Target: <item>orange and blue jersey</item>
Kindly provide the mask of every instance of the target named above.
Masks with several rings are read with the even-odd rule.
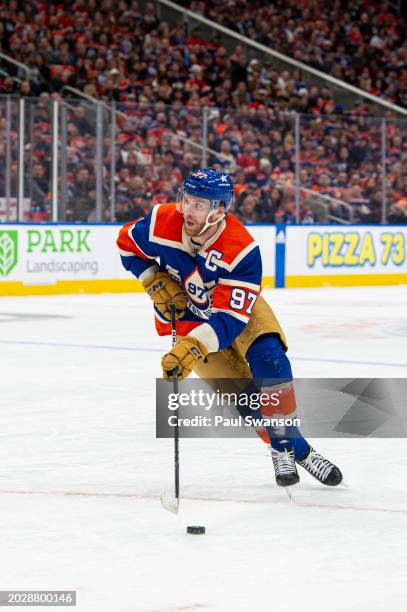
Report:
[[[230,212],[220,223],[215,235],[197,252],[193,252],[192,245],[184,229],[183,216],[176,208],[175,204],[170,203],[155,206],[147,216],[129,223],[122,227],[117,241],[123,266],[141,280],[159,270],[167,272],[183,289],[188,301],[188,306],[183,317],[177,321],[177,335],[184,336],[190,334],[202,341],[210,352],[229,347],[247,324],[261,287],[262,266],[259,248],[245,227]],[[156,327],[160,336],[172,333],[170,323],[155,309]]]

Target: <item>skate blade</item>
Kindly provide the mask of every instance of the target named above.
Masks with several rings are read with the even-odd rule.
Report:
[[[348,483],[343,480],[342,480],[340,484],[340,486],[343,486],[345,488],[350,488],[350,485]]]
[[[292,501],[292,487],[288,486],[283,488],[288,497],[289,501]]]
[[[168,511],[177,515],[179,511],[179,499],[174,496],[173,492],[169,490],[166,490],[161,493],[160,499],[162,506]]]

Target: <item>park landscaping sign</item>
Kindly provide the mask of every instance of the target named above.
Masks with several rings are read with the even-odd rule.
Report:
[[[0,225],[0,281],[19,281],[25,284],[51,284],[63,280],[92,280],[128,278],[128,273],[122,268],[116,246],[117,226],[66,225]]]
[[[18,256],[18,232],[14,229],[9,231],[0,231],[0,276],[7,276],[17,264]]]

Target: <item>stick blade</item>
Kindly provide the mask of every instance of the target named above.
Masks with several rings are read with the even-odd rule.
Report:
[[[160,499],[162,506],[168,511],[178,515],[179,509],[179,499],[174,496],[173,492],[169,490],[166,490],[162,492]]]

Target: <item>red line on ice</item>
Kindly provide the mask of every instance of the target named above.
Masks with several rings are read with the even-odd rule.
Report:
[[[104,498],[108,497],[147,500],[159,500],[159,495],[153,495],[130,493],[115,493],[68,491],[42,491],[20,490],[0,490],[0,495],[44,495],[66,497],[70,496],[75,497],[99,497]],[[296,501],[293,496],[293,505],[299,507],[321,508],[325,509],[342,510],[353,510],[363,512],[384,512],[402,514],[407,515],[407,509],[371,507],[362,507],[340,504],[326,504]],[[286,498],[276,499],[257,499],[209,497],[195,496],[183,496],[183,499],[190,501],[221,502],[226,502],[248,504],[276,504],[287,503]]]

